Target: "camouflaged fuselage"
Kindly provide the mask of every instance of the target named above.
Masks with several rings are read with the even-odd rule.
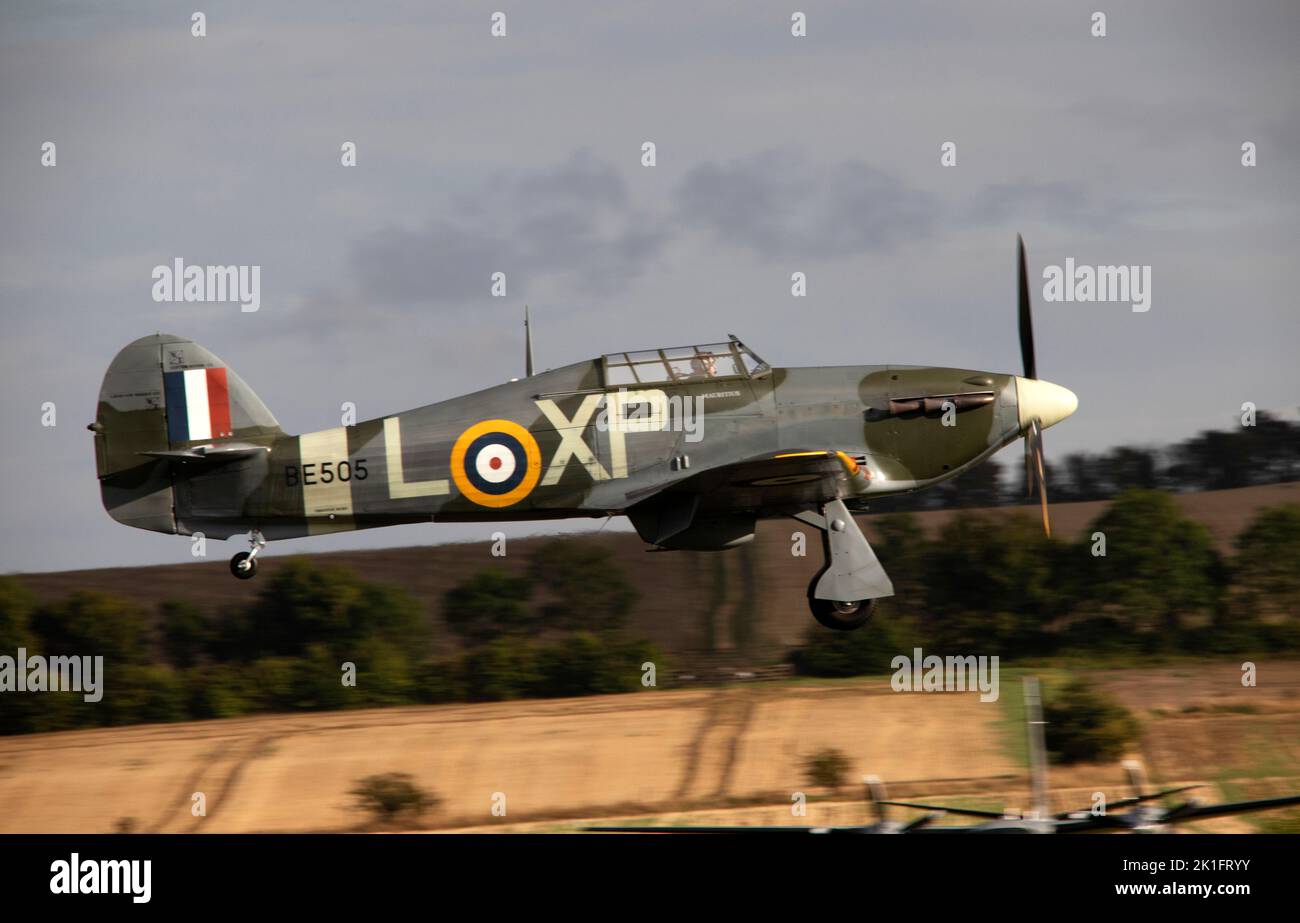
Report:
[[[177,440],[163,377],[226,366],[207,350],[179,337],[146,337],[122,351],[106,378],[97,416],[97,453],[106,506],[121,522],[161,531],[224,537],[256,528],[272,539],[416,522],[520,520],[620,514],[661,494],[694,490],[700,509],[738,510],[761,518],[837,498],[859,500],[931,486],[977,463],[1022,434],[1015,376],[970,370],[886,365],[807,368],[761,368],[753,374],[696,377],[608,387],[606,359],[581,362],[437,403],[346,426],[295,436],[286,434],[234,372],[229,372],[230,431]],[[804,469],[800,459],[843,453],[861,467],[861,477],[829,476]]]

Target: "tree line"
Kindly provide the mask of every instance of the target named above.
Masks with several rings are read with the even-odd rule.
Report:
[[[809,632],[806,645],[794,654],[800,671],[815,675],[849,675],[890,672],[890,659],[915,647],[957,654],[996,655],[1008,659],[1064,655],[1128,660],[1156,655],[1300,651],[1300,506],[1288,505],[1262,510],[1237,537],[1231,553],[1221,554],[1205,526],[1185,516],[1170,494],[1153,490],[1129,490],[1117,497],[1077,540],[1045,537],[1039,521],[1029,516],[960,512],[930,540],[910,513],[891,514],[872,520],[882,539],[873,545],[894,580],[896,596],[884,601],[868,626],[851,633]]]
[[[1119,446],[1100,453],[1074,452],[1045,465],[1050,498],[1055,502],[1105,500],[1131,489],[1156,489],[1181,492],[1238,488],[1300,480],[1300,422],[1291,422],[1262,411],[1256,414],[1253,425],[1221,431],[1208,430],[1169,447]],[[1004,466],[993,459],[925,492],[875,501],[873,511],[890,512],[959,508],[975,508],[1022,504],[1028,501],[1022,464]],[[1003,474],[1010,467],[1010,478]]]
[[[0,655],[87,655],[104,657],[103,700],[88,704],[78,692],[0,692],[0,734],[226,717],[252,713],[625,692],[641,688],[642,665],[659,657],[652,646],[622,630],[637,595],[607,551],[587,540],[563,539],[541,545],[522,577],[491,569],[474,574],[448,592],[442,603],[445,626],[461,640],[457,654],[437,656],[438,631],[425,605],[401,589],[361,579],[344,568],[320,568],[304,559],[285,559],[251,604],[217,611],[174,599],[151,611],[111,594],[81,591],[42,605],[13,577],[0,577]]]
[[[285,559],[249,604],[215,610],[172,599],[151,610],[110,594],[81,591],[41,604],[14,578],[0,578],[0,655],[101,655],[105,661],[104,697],[99,703],[85,703],[80,693],[0,693],[0,733],[226,717],[252,713],[625,692],[641,688],[646,663],[665,668],[655,647],[625,629],[637,595],[609,551],[590,539],[560,539],[540,544],[518,574],[490,567],[468,576],[443,596],[439,623],[422,602],[398,588],[360,579],[345,569],[319,567],[304,559]],[[800,671],[817,676],[890,672],[893,657],[919,646],[929,651],[1020,658],[1072,656],[1129,660],[1153,655],[1300,651],[1300,505],[1262,510],[1224,555],[1202,524],[1188,518],[1165,491],[1131,490],[1119,496],[1077,540],[1047,539],[1034,517],[962,511],[929,539],[909,512],[875,517],[877,553],[894,578],[897,596],[883,602],[872,622],[856,632],[837,633],[814,626],[794,656]],[[704,620],[712,600],[704,593],[693,616]],[[349,664],[356,682],[342,681]]]

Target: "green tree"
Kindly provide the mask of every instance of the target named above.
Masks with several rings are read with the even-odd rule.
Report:
[[[1089,530],[1105,535],[1106,556],[1077,555],[1087,576],[1087,601],[1114,619],[1125,630],[1144,637],[1149,648],[1176,646],[1189,615],[1213,614],[1219,602],[1223,580],[1222,565],[1207,528],[1183,515],[1175,501],[1165,493],[1148,490],[1132,490],[1119,495]]]
[[[356,694],[358,687],[347,687],[343,685],[343,662],[354,662],[352,658],[334,653],[325,643],[316,643],[308,646],[301,657],[295,659],[297,675],[295,683],[300,695],[300,707],[312,709],[339,709],[365,705],[364,697]]]
[[[872,546],[894,585],[896,595],[890,600],[891,608],[899,612],[918,613],[924,608],[925,594],[925,560],[931,546],[914,513],[902,512],[873,517],[865,521],[875,536]]]
[[[77,591],[60,602],[41,606],[32,618],[32,627],[39,639],[42,652],[51,655],[103,656],[107,671],[111,671],[125,665],[149,663],[153,658],[152,624],[146,613],[133,603],[101,592]]]
[[[247,661],[267,656],[300,656],[312,645],[323,645],[341,660],[351,659],[358,644],[374,637],[419,654],[428,645],[429,633],[423,609],[410,595],[399,589],[361,580],[345,568],[320,568],[303,559],[289,559],[272,575],[253,606],[233,614],[224,626],[217,650],[223,659]]]
[[[563,538],[545,542],[533,554],[529,563],[529,576],[542,595],[542,616],[547,626],[564,629],[584,627],[613,628],[624,624],[638,595],[607,548],[589,539]]]
[[[180,669],[187,669],[195,665],[212,652],[218,633],[209,615],[194,604],[182,601],[169,600],[162,603],[159,608],[159,630],[164,653],[169,663]]]
[[[935,641],[956,650],[971,650],[978,646],[996,645],[1009,652],[1029,652],[1044,644],[1043,628],[1062,611],[1065,605],[1057,578],[1058,553],[1052,541],[1045,536],[1040,523],[1022,514],[996,519],[982,513],[959,513],[945,526],[937,540],[928,547],[922,572],[925,579],[923,628]]]
[[[443,661],[430,659],[421,663],[414,668],[415,684],[414,694],[417,701],[433,704],[460,701],[464,701],[467,697],[464,680],[458,660]]]
[[[528,578],[511,576],[497,569],[486,569],[446,592],[443,603],[443,617],[447,624],[467,645],[477,646],[503,635],[526,632],[534,626],[534,617],[527,603],[531,590]]]
[[[1220,649],[1246,650],[1259,646],[1275,650],[1294,650],[1300,646],[1300,505],[1289,504],[1261,511],[1247,528],[1237,536],[1230,570],[1231,584],[1229,603],[1221,607],[1213,629],[1214,641]]]
[[[303,690],[298,684],[302,662],[301,658],[285,657],[264,657],[253,662],[241,670],[247,677],[246,689],[250,705],[258,711],[281,711],[312,707],[315,703],[304,698]]]
[[[642,663],[656,662],[656,654],[649,642],[628,640],[607,634],[577,632],[559,641],[538,649],[536,661],[537,680],[534,689],[537,694],[545,696],[572,696],[631,692],[640,688]]]
[[[531,694],[538,687],[539,681],[534,650],[528,642],[519,638],[506,636],[497,638],[472,649],[463,656],[461,670],[467,695],[471,700],[490,701],[518,698]]]
[[[224,718],[242,715],[250,710],[250,703],[246,696],[246,684],[240,682],[234,673],[226,665],[210,665],[191,668],[184,673],[183,682],[186,712],[195,719]]]
[[[1232,569],[1233,584],[1246,611],[1253,617],[1282,617],[1293,620],[1300,611],[1300,505],[1289,504],[1261,511],[1248,527],[1236,537]]]
[[[0,735],[61,730],[83,726],[88,720],[87,709],[91,708],[84,700],[81,693],[71,692],[47,693],[23,693],[9,691],[0,693]],[[35,597],[17,580],[11,577],[0,577],[0,654],[16,659],[18,648],[25,649],[29,657],[42,654],[42,642],[30,626],[37,607]]]
[[[12,577],[0,576],[0,652],[14,657],[18,648],[25,648],[31,653],[35,653],[36,637],[31,629],[31,619],[36,606],[34,597],[22,584]]]
[[[408,704],[418,701],[415,675],[409,657],[401,647],[379,638],[370,638],[359,644],[353,661],[357,668],[357,691],[361,704],[368,706],[380,706]]]
[[[187,693],[181,676],[168,665],[152,664],[133,664],[110,669],[106,662],[103,697],[99,705],[84,704],[79,706],[88,710],[82,725],[93,724],[118,725],[180,721],[188,717]]]

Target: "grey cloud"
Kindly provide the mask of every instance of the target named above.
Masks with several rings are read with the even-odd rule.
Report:
[[[929,236],[937,218],[935,201],[929,193],[911,187],[895,175],[856,160],[825,166],[787,152],[766,152],[725,164],[707,163],[689,170],[676,193],[678,214],[686,224],[708,230],[727,243],[748,247],[767,258],[776,255],[833,258],[889,248],[900,242]]]
[[[557,278],[579,291],[600,294],[616,291],[632,282],[660,252],[667,237],[654,221],[630,205],[626,183],[611,166],[581,151],[559,166],[542,171],[497,173],[469,190],[453,196],[443,216],[418,229],[383,228],[356,241],[349,262],[360,290],[371,303],[397,305],[417,303],[453,306],[487,293],[492,272],[505,271],[511,287],[537,279]]]
[[[1130,200],[1101,194],[1088,184],[1074,181],[1055,181],[1051,182],[1024,182],[1013,184],[992,184],[977,192],[965,216],[970,223],[983,226],[1011,223],[1020,224],[1031,221],[1090,230],[1113,228],[1142,212],[1144,208]]]
[[[441,216],[418,229],[382,228],[354,242],[348,262],[357,294],[368,305],[400,309],[414,305],[454,308],[485,296],[492,272],[506,271],[512,293],[533,282],[553,280],[584,294],[607,295],[626,289],[686,230],[701,228],[762,257],[781,255],[833,258],[887,249],[902,241],[928,236],[937,220],[933,197],[870,165],[854,161],[823,165],[785,152],[771,151],[725,164],[706,163],[689,171],[675,188],[668,213],[654,212],[634,205],[626,182],[613,166],[581,150],[556,166],[536,171],[500,172],[451,197]],[[344,304],[336,299],[321,299],[312,309],[329,310],[326,303]]]

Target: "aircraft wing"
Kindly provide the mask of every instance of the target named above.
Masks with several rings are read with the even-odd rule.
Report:
[[[696,495],[709,505],[733,509],[812,505],[852,494],[869,483],[866,469],[857,459],[843,452],[821,448],[806,448],[780,451],[710,468],[662,486],[658,486],[633,499],[638,501],[656,494]]]

